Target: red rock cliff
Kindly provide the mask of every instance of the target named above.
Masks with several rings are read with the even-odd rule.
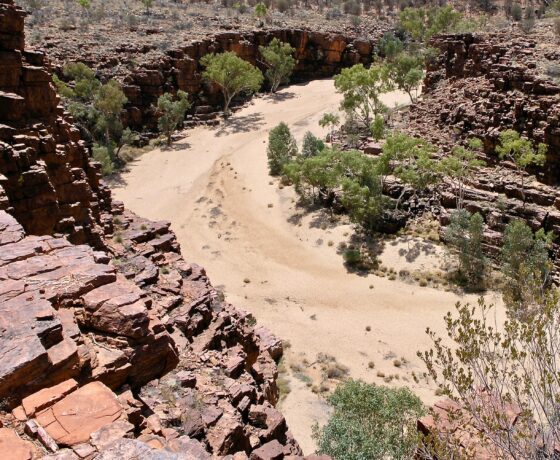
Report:
[[[107,188],[100,181],[98,165],[92,161],[78,132],[59,106],[44,55],[24,51],[23,23],[24,13],[9,0],[0,1],[0,458],[23,459],[41,458],[72,459],[156,458],[161,459],[263,459],[300,458],[301,452],[276,405],[278,397],[276,362],[282,354],[282,343],[264,330],[255,330],[249,315],[224,302],[209,282],[202,267],[185,262],[167,222],[151,222],[126,211],[120,203],[113,202]]]

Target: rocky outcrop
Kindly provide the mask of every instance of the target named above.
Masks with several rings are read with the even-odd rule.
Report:
[[[224,301],[210,283],[202,267],[185,262],[168,222],[152,222],[126,211],[120,203],[112,201],[108,190],[100,181],[98,164],[92,162],[79,134],[59,106],[44,56],[23,50],[23,12],[9,0],[0,0],[0,96],[3,100],[0,124],[0,458],[23,459],[111,459],[115,458],[194,459],[302,458],[300,448],[289,432],[284,418],[274,406],[278,400],[276,361],[282,356],[282,343],[262,328],[255,330],[253,318]]]
[[[372,60],[372,52],[376,38],[367,39],[326,32],[319,32],[295,29],[244,32],[223,32],[209,38],[188,42],[184,44],[174,44],[175,48],[130,71],[115,75],[112,69],[121,69],[125,66],[98,69],[99,63],[94,60],[90,61],[82,55],[70,56],[66,55],[60,66],[73,60],[82,61],[97,70],[102,79],[114,77],[122,82],[124,92],[128,99],[124,121],[129,126],[135,129],[155,128],[157,121],[154,109],[158,97],[165,92],[174,92],[181,90],[188,92],[194,102],[193,113],[197,121],[204,121],[213,118],[222,105],[222,97],[218,87],[202,80],[203,67],[198,63],[204,54],[231,51],[265,71],[258,47],[267,44],[275,37],[294,46],[297,63],[292,78],[292,82],[301,82],[332,76],[342,68],[358,63],[370,64]],[[130,50],[120,50],[125,54],[134,52],[134,44],[129,44]],[[119,52],[113,59],[119,61]],[[244,100],[242,95],[237,102]],[[63,76],[59,66],[58,72]],[[377,31],[380,37],[382,31]]]
[[[13,7],[10,2],[0,2],[0,187],[4,188],[0,196],[0,208],[6,209],[14,216],[27,232],[38,235],[67,234],[72,242],[79,244],[88,243],[96,247],[102,247],[101,239],[106,225],[110,225],[110,218],[107,214],[109,195],[108,189],[100,183],[99,165],[92,163],[77,130],[65,115],[55,91],[44,54],[24,50],[23,22],[25,13],[20,9]]]
[[[439,50],[439,56],[429,64],[425,82],[425,98],[414,109],[410,119],[411,124],[425,130],[426,135],[441,139],[441,132],[445,133],[444,139],[451,144],[457,137],[474,136],[484,140],[486,153],[492,153],[497,143],[499,133],[506,129],[515,129],[535,141],[548,145],[547,160],[543,169],[538,171],[543,180],[556,184],[560,171],[560,86],[543,74],[543,68],[559,59],[557,54],[544,52],[535,40],[522,36],[495,34],[476,35],[466,34],[440,36],[433,39],[432,45]]]

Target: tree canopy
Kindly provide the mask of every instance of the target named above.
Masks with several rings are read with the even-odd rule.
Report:
[[[281,83],[288,83],[296,63],[293,54],[295,50],[290,44],[282,42],[278,38],[274,38],[266,47],[260,46],[259,50],[267,67],[265,74],[271,85],[271,92],[275,93]]]
[[[240,58],[233,52],[228,51],[220,54],[208,54],[202,57],[200,61],[202,65],[207,68],[203,73],[203,77],[215,83],[221,89],[224,99],[224,115],[228,117],[230,104],[233,98],[240,93],[245,93],[250,94],[258,91],[263,83],[263,75],[258,69],[248,62]]]

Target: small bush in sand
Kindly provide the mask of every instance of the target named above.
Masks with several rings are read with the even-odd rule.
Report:
[[[348,367],[342,364],[338,363],[332,363],[327,366],[326,373],[327,377],[331,379],[341,379],[348,375],[349,371]]]
[[[400,368],[402,366],[402,362],[398,359],[396,359],[393,361],[393,365],[398,368]]]
[[[369,361],[371,362],[368,362],[368,368],[373,369],[375,368],[375,363],[373,361]]]
[[[248,284],[252,281],[248,278],[244,278],[243,282],[246,284]]]
[[[356,266],[362,262],[362,257],[360,251],[356,249],[349,249],[345,251],[343,256],[344,258],[345,263],[351,266]]]

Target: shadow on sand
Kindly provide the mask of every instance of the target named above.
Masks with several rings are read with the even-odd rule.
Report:
[[[261,113],[248,114],[250,115],[240,116],[235,115],[223,121],[211,129],[215,131],[215,135],[219,137],[239,133],[245,133],[253,131],[256,131],[263,122],[263,117]]]

